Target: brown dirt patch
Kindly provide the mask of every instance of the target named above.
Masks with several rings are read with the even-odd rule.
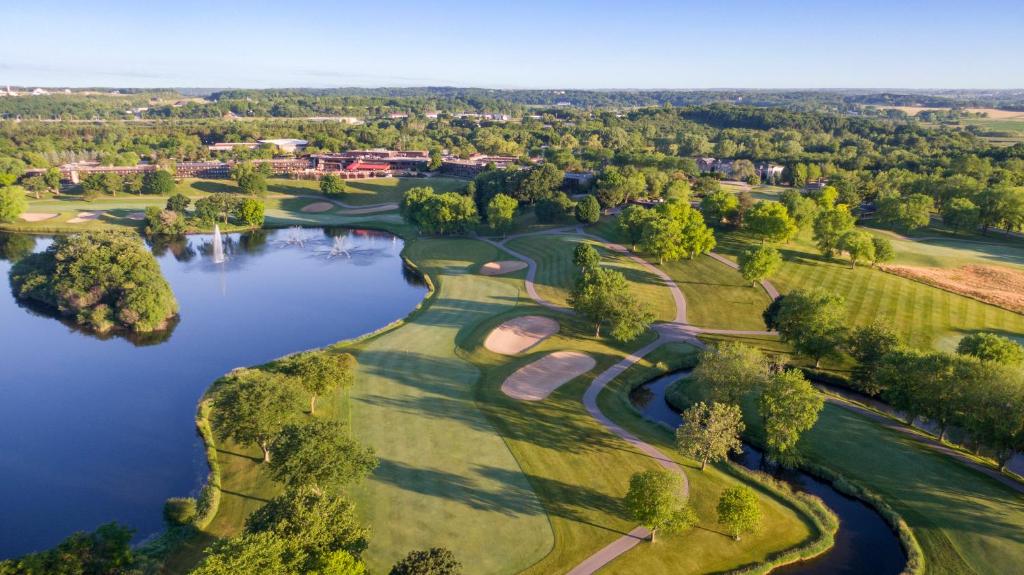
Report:
[[[508,377],[502,385],[502,392],[511,397],[526,401],[540,401],[546,398],[560,386],[593,369],[596,364],[595,359],[583,353],[571,351],[558,351],[547,355],[536,361],[522,367]]]
[[[1024,271],[1001,267],[978,265],[968,265],[953,269],[931,268],[891,265],[884,265],[880,268],[889,273],[914,280],[1019,313],[1024,313]]]
[[[329,211],[334,208],[334,204],[327,202],[313,202],[308,204],[301,208],[301,212],[312,213],[321,213]]]
[[[79,212],[78,215],[68,220],[67,223],[73,223],[71,224],[82,223],[97,220],[101,216],[103,212]]]
[[[486,338],[484,345],[488,350],[505,355],[515,355],[523,352],[558,332],[560,327],[558,322],[551,318],[543,316],[522,316],[508,320],[493,330]]]
[[[480,270],[481,275],[493,276],[507,274],[524,269],[529,266],[525,262],[517,260],[503,260],[501,261],[495,261],[484,263]]]
[[[28,222],[36,222],[43,221],[55,218],[60,214],[56,213],[39,213],[28,212],[20,214],[19,218]]]

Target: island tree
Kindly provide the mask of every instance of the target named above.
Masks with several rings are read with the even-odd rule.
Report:
[[[762,246],[754,248],[750,248],[740,253],[738,260],[740,272],[744,279],[755,285],[757,282],[765,280],[775,274],[782,265],[782,258],[778,250],[769,246]]]
[[[316,400],[319,396],[338,389],[346,389],[352,386],[357,365],[355,357],[348,353],[338,353],[322,350],[303,353],[289,358],[286,363],[286,370],[296,378],[310,395],[310,414],[315,415]]]
[[[270,475],[277,481],[291,488],[308,487],[319,493],[327,491],[334,492],[365,477],[376,467],[378,461],[372,449],[360,446],[350,435],[344,424],[336,421],[311,420],[301,424],[291,423],[284,426],[274,439],[271,448],[275,456],[270,463]]]
[[[824,398],[806,379],[800,370],[790,369],[775,374],[770,377],[761,395],[759,408],[764,424],[766,451],[770,460],[778,463],[789,464],[796,460],[796,446],[803,433],[814,426],[824,405]]]
[[[718,520],[735,540],[739,541],[742,534],[753,532],[759,527],[762,519],[762,514],[757,497],[753,490],[745,486],[738,486],[725,489],[720,496],[717,506]]]
[[[597,267],[586,271],[581,274],[569,296],[569,302],[575,311],[592,322],[595,329],[595,337],[600,337],[601,328],[604,323],[610,324],[612,337],[621,341],[630,341],[645,331],[653,321],[653,314],[646,305],[641,304],[630,292],[628,282],[622,273]]]
[[[693,527],[697,520],[695,511],[685,503],[682,494],[682,483],[678,474],[666,469],[659,469],[635,473],[631,478],[629,488],[624,500],[624,505],[631,518],[637,521],[650,530],[650,542],[655,542],[656,534],[660,530],[666,533],[677,533]]]
[[[258,228],[263,226],[265,217],[265,205],[263,201],[253,198],[245,198],[241,203],[238,209],[239,219],[248,226],[254,228]]]
[[[271,445],[291,418],[295,410],[297,401],[293,383],[285,375],[256,369],[246,369],[233,374],[218,386],[214,399],[213,421],[215,429],[223,436],[240,443],[254,443],[262,450],[264,462],[271,462]]]
[[[714,402],[710,404],[699,402],[683,412],[682,417],[683,423],[676,429],[676,438],[677,446],[682,453],[700,462],[702,472],[708,462],[724,461],[730,453],[742,453],[741,435],[745,428],[739,406]]]

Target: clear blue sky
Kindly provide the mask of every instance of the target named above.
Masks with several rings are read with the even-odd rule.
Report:
[[[175,1],[171,2],[2,0],[5,26],[0,49],[0,84],[61,86],[292,87],[453,85],[504,88],[1024,88],[1024,1],[870,0],[852,2],[707,0],[702,2],[637,0],[472,2],[391,0],[351,2]]]

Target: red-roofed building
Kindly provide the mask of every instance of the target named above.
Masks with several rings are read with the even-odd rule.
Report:
[[[386,171],[390,170],[390,164],[386,163],[374,163],[361,161],[357,160],[349,164],[345,167],[345,171],[370,171],[374,172],[379,171]]]

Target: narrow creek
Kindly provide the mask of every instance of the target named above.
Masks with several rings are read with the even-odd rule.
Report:
[[[896,535],[888,524],[874,509],[862,502],[838,492],[829,484],[801,471],[764,468],[762,452],[744,442],[744,451],[733,460],[749,469],[768,471],[775,477],[788,483],[795,489],[818,496],[838,517],[841,523],[833,548],[817,558],[775,569],[773,573],[789,575],[884,575],[901,573],[906,563],[906,556]],[[635,389],[630,395],[631,404],[646,418],[663,423],[674,429],[682,422],[681,417],[666,400],[666,392],[671,384],[687,376],[690,372],[677,372],[656,379]]]

